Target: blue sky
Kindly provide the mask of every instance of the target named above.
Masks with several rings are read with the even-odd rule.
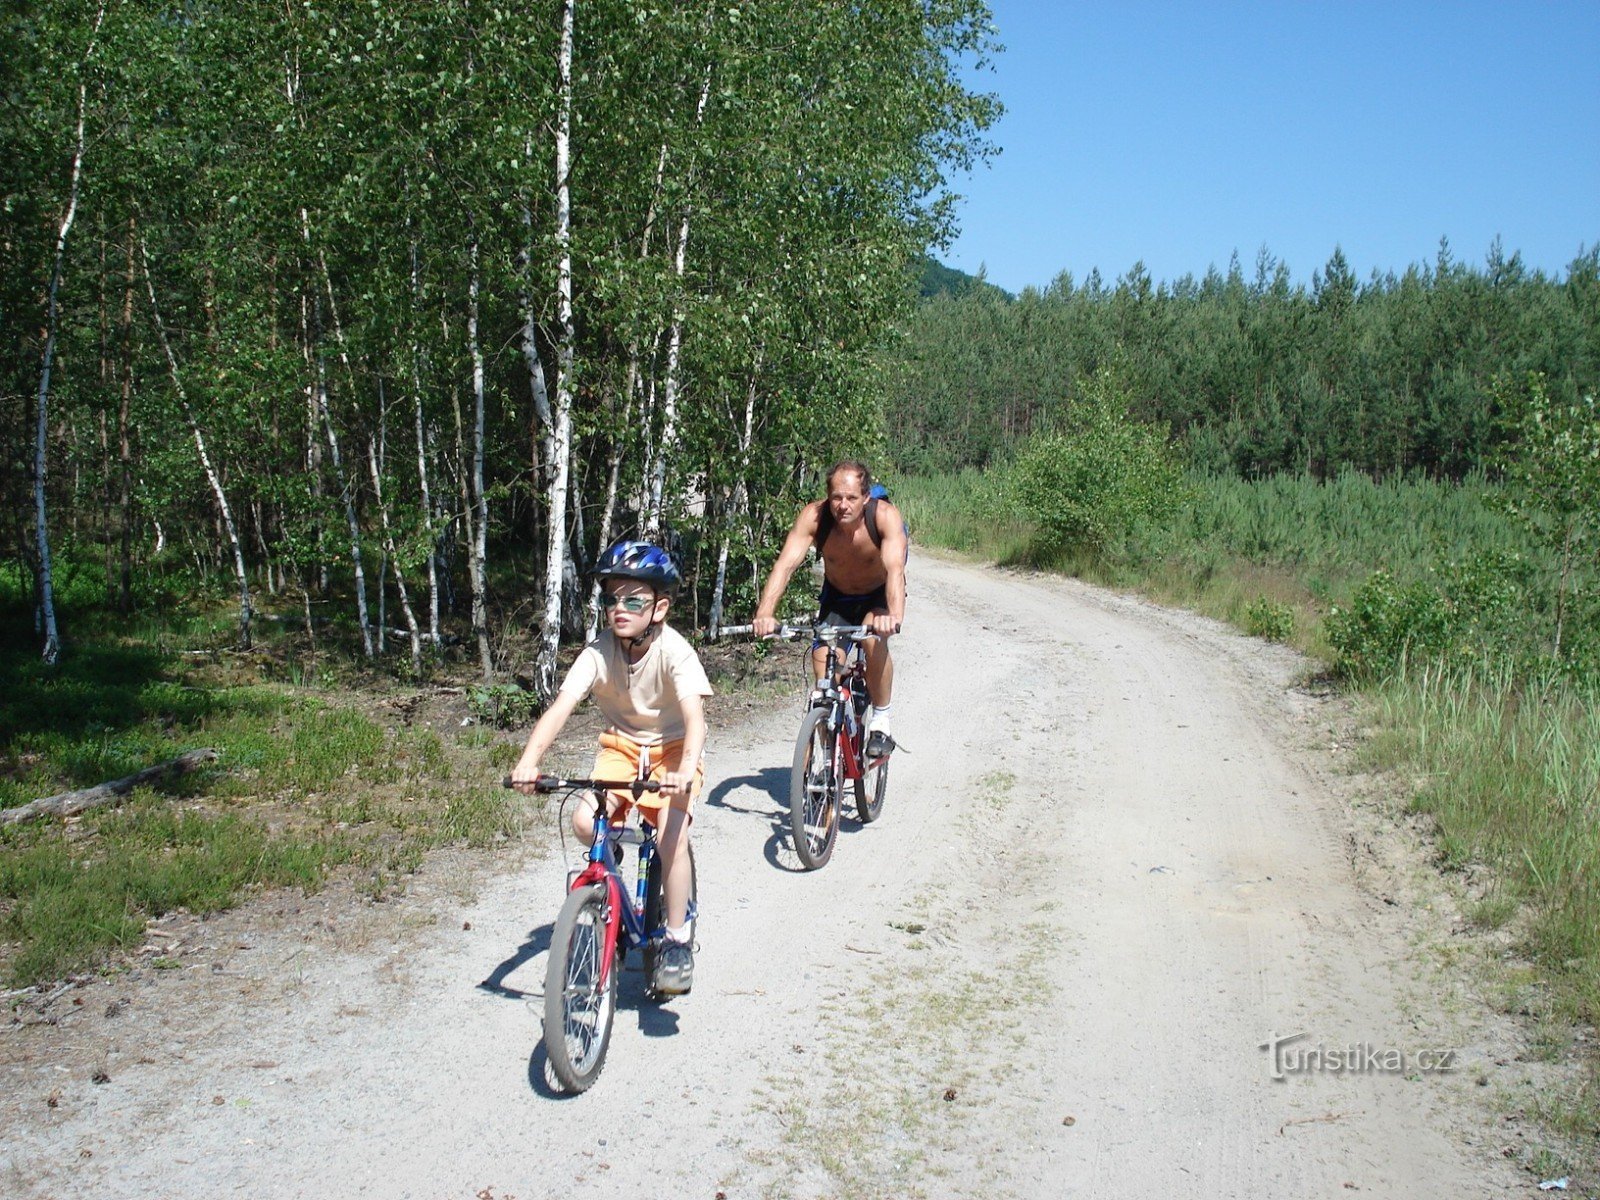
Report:
[[[1141,0],[990,0],[1003,50],[969,85],[999,94],[1008,112],[990,136],[1003,152],[969,176],[954,178],[963,233],[939,259],[1015,292],[1070,271],[1079,282],[1096,266],[1109,284],[1140,260],[1157,282],[1225,267],[1236,250],[1249,276],[1263,246],[1305,284],[1340,245],[1358,278],[1433,260],[1444,235],[1456,260],[1481,266],[1496,235],[1529,266],[1560,277],[1579,251],[1600,242],[1600,0],[1475,2],[1211,3]]]

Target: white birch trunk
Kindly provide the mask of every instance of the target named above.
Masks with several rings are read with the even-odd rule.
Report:
[[[724,525],[719,552],[715,584],[708,621],[711,636],[715,638],[720,631],[723,615],[724,592],[734,518],[744,513],[748,506],[747,470],[752,442],[756,394],[762,354],[758,351],[747,391],[743,425],[739,442],[739,456],[734,484],[727,509],[724,514]]]
[[[421,650],[422,642],[420,629],[410,601],[406,582],[396,548],[382,487],[381,473],[375,436],[368,441],[369,463],[376,501],[380,515],[384,548],[397,589],[397,593],[410,637],[413,673],[420,676],[422,667]],[[380,616],[379,629],[383,630],[383,620]]]
[[[320,345],[315,348],[308,347],[308,354],[314,355],[314,383],[316,403],[330,451],[331,461],[347,523],[359,619],[365,656],[370,659],[375,655],[358,521],[354,501],[354,483],[343,470],[341,453],[329,405],[324,360]],[[330,307],[330,313],[342,362],[348,375],[354,377],[347,354],[324,256],[318,253]],[[309,250],[311,246],[308,211],[302,207],[300,211],[303,237]],[[313,330],[320,343],[321,333],[319,320]]]
[[[221,479],[211,460],[204,437],[190,405],[160,311],[151,271],[147,247],[141,237],[140,248],[156,332],[168,366],[169,376],[179,399],[182,411],[195,442],[200,461],[218,507],[224,528],[231,547],[240,595],[240,646],[247,649],[251,646],[251,623],[252,611],[247,572],[240,541]]]
[[[86,147],[86,118],[87,84],[82,75],[92,57],[106,9],[103,2],[98,9],[89,45],[80,68],[77,118],[67,203],[56,237],[47,301],[47,326],[37,396],[37,417],[34,465],[35,532],[39,559],[38,598],[44,637],[41,659],[51,666],[59,659],[60,639],[53,599],[53,570],[49,544],[46,496],[48,413],[50,384],[59,325],[59,288],[64,269],[66,248],[78,207]]]
[[[665,480],[677,433],[677,415],[680,385],[680,360],[683,324],[685,317],[683,296],[691,213],[691,204],[685,201],[680,221],[673,267],[677,288],[668,339],[663,396],[662,429],[654,461],[654,469],[649,482],[649,495],[645,525],[647,538],[660,540],[663,527]],[[711,87],[711,68],[707,66],[695,113],[694,129],[698,132],[702,125]]]
[[[435,515],[430,489],[422,389],[422,349],[414,340],[411,361],[419,487],[429,549],[427,562],[429,601],[429,634],[431,643],[436,649],[441,646],[439,620],[439,590],[437,564],[438,531],[434,523]],[[420,309],[421,286],[417,248],[414,242],[411,247],[411,282],[413,301],[413,322]]]
[[[562,0],[560,45],[558,57],[558,114],[555,138],[556,242],[558,259],[556,372],[548,487],[548,528],[545,581],[545,607],[542,623],[540,648],[535,667],[535,682],[540,699],[548,701],[556,691],[556,657],[560,639],[563,573],[567,564],[566,531],[570,473],[572,376],[574,363],[573,331],[570,189],[570,141],[572,114],[572,64],[574,29],[574,0]]]
[[[473,376],[474,420],[471,479],[472,507],[469,517],[472,534],[470,569],[472,592],[472,623],[480,654],[480,660],[485,682],[493,682],[494,668],[487,624],[486,548],[488,517],[488,504],[484,480],[485,434],[485,369],[478,328],[479,312],[479,246],[474,233],[470,254],[471,268],[469,287],[468,334]]]

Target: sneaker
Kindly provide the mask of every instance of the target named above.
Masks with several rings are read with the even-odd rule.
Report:
[[[889,734],[881,730],[871,730],[869,734],[866,746],[866,757],[870,759],[882,758],[888,756],[893,750],[896,744],[894,738]]]
[[[667,996],[685,995],[691,991],[693,979],[693,956],[690,947],[685,943],[665,941],[657,954],[652,981],[653,988],[657,993]]]

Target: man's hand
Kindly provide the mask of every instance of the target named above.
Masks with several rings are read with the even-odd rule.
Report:
[[[900,632],[900,623],[889,613],[874,613],[869,615],[866,622],[874,634],[880,637],[886,637]]]
[[[778,631],[780,624],[774,617],[757,615],[752,622],[752,630],[755,636],[760,637],[771,636]]]

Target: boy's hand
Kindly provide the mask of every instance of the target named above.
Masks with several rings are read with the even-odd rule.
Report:
[[[535,795],[534,785],[540,775],[538,758],[530,760],[525,758],[517,763],[510,773],[510,784],[513,789],[524,795]]]

